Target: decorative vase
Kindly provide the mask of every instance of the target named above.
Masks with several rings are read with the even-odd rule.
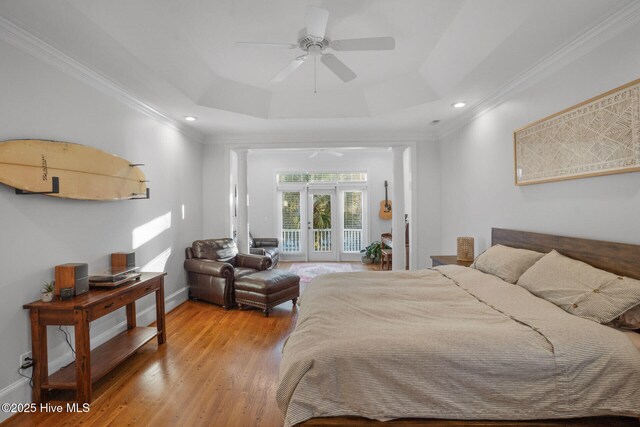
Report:
[[[53,292],[41,292],[41,301],[44,302],[51,302],[53,299]]]
[[[457,237],[457,261],[465,261],[469,262],[474,260],[474,237]]]
[[[374,260],[371,258],[367,256],[362,256],[361,260],[363,264],[372,264]]]

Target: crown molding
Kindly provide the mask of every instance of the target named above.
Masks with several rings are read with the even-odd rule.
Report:
[[[352,145],[360,143],[365,144],[370,143],[394,145],[427,141],[438,141],[437,135],[430,131],[392,131],[370,132],[355,132],[321,133],[314,131],[303,133],[279,134],[275,133],[257,134],[215,134],[208,138],[205,142],[212,144],[237,146],[250,145],[253,149],[264,145],[264,148],[286,146],[294,147],[316,143],[333,145],[346,144]]]
[[[264,150],[283,151],[306,150],[345,149],[376,149],[381,148],[390,149],[393,147],[414,147],[417,145],[416,141],[395,141],[391,142],[363,141],[361,142],[300,142],[295,144],[285,143],[270,143],[266,144],[262,143],[226,144],[218,145],[226,150],[238,152],[239,151],[246,151],[251,152],[255,150],[263,151]]]
[[[438,136],[442,138],[465,126],[498,106],[514,95],[532,86],[578,58],[633,26],[640,20],[640,1],[632,1],[611,14],[605,19],[596,23],[583,31],[580,35],[566,42],[537,62],[532,66],[481,100],[465,113],[441,128]]]
[[[198,142],[204,142],[204,134],[173,119],[155,107],[143,100],[108,77],[74,59],[68,55],[10,21],[0,15],[0,38],[10,44],[60,70],[66,74],[76,79],[134,109]]]

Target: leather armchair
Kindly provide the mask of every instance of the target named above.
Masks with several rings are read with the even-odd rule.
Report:
[[[184,267],[188,275],[189,297],[193,299],[199,299],[219,305],[226,309],[230,309],[235,305],[235,301],[233,284],[235,279],[260,271],[268,269],[271,264],[271,258],[264,256],[238,253],[235,242],[229,238],[194,241],[191,247],[186,248],[185,253],[186,257]]]
[[[271,264],[269,268],[270,269],[274,268],[277,264],[279,260],[279,242],[278,238],[253,238],[251,235],[249,240],[250,248],[250,252],[251,254],[267,256],[271,259]]]

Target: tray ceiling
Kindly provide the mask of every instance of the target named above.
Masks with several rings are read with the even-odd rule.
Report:
[[[471,107],[555,49],[627,4],[630,0],[354,0],[348,1],[250,0],[132,0],[124,2],[97,0],[4,0],[0,5],[0,15],[112,80],[176,118],[194,114],[199,119],[195,126],[208,133],[292,131],[314,129],[424,129],[431,120],[456,117],[450,103],[464,99]],[[235,41],[259,41],[295,43],[304,24],[305,7],[309,5],[320,6],[330,11],[327,37],[337,39],[383,36],[396,37],[395,51],[352,52],[332,52],[357,73],[357,79],[345,84],[322,66],[318,66],[318,94],[313,94],[313,61],[308,61],[285,81],[275,84],[269,80],[301,51],[233,46]]]

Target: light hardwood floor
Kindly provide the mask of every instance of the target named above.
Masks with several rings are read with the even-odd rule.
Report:
[[[214,305],[202,302],[188,301],[167,314],[167,344],[160,346],[152,341],[94,385],[94,400],[88,413],[56,414],[47,413],[19,414],[4,422],[1,426],[125,426],[129,425],[156,426],[282,426],[283,420],[275,400],[279,364],[283,342],[295,325],[298,311],[288,302],[273,309],[268,319],[258,310],[225,310]],[[352,270],[376,269],[357,263],[352,263]],[[279,263],[278,269],[288,269],[292,263]]]
[[[283,420],[275,402],[278,369],[283,341],[293,328],[298,314],[290,302],[274,308],[269,318],[263,317],[261,312],[256,310],[239,311],[235,310],[225,311],[221,308],[204,302],[186,301],[167,315],[167,343],[160,346],[152,341],[94,385],[94,400],[88,413],[56,414],[19,414],[6,421],[2,426],[107,426],[149,425],[157,426],[279,426]]]

